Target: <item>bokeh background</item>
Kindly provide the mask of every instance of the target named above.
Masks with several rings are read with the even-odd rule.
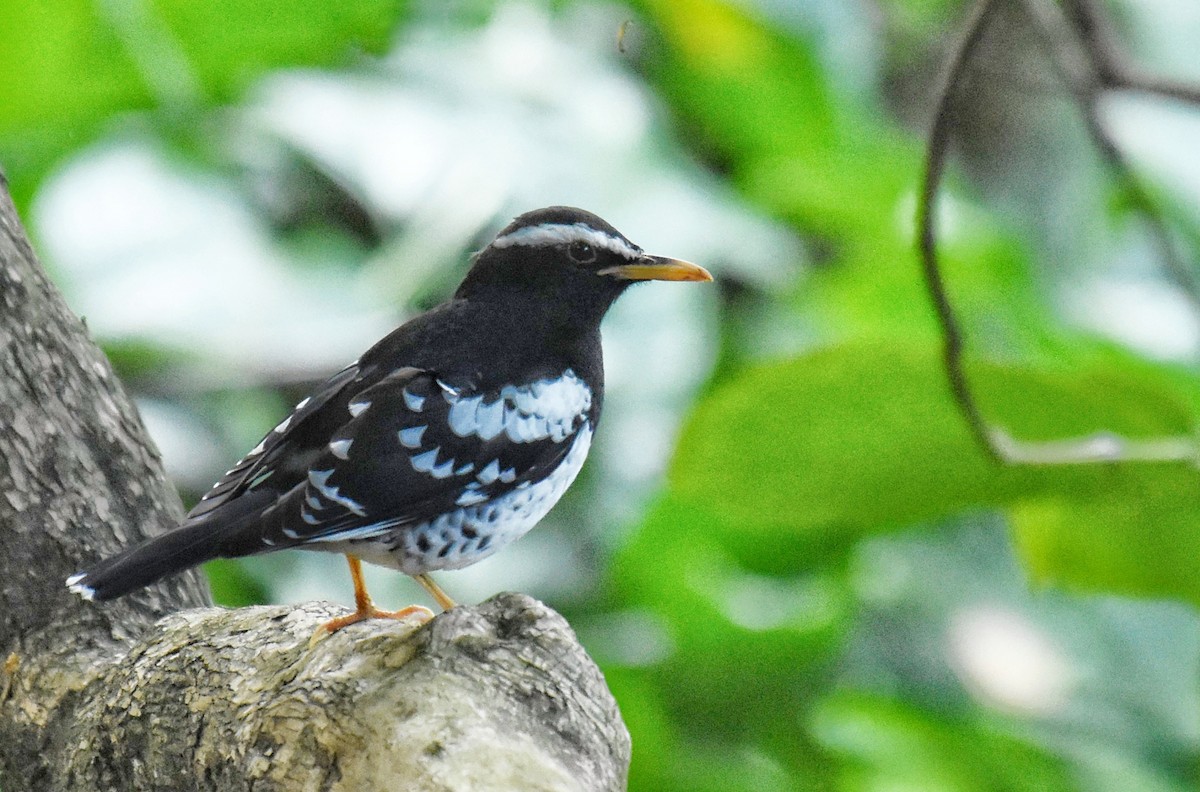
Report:
[[[978,449],[952,401],[940,363],[941,337],[919,274],[914,221],[926,140],[946,63],[969,10],[958,0],[646,0],[626,5],[602,2],[328,0],[0,0],[0,161],[43,262],[121,373],[189,504],[309,390],[401,321],[446,297],[466,268],[466,257],[518,212],[560,202],[597,211],[647,250],[701,262],[718,277],[715,286],[646,285],[632,291],[605,322],[608,400],[596,447],[580,481],[538,529],[499,556],[440,580],[460,601],[477,601],[503,589],[527,590],[565,614],[606,674],[634,738],[631,790],[765,790],[1170,792],[1200,785],[1200,472],[1192,461],[999,468]],[[970,378],[989,422],[1026,441],[1056,441],[1103,431],[1190,448],[1200,407],[1200,312],[1166,272],[1154,236],[1105,166],[1028,20],[1012,3],[995,21],[962,86],[949,177],[939,204],[946,279],[964,320]],[[1185,263],[1196,264],[1200,221],[1200,110],[1183,102],[1115,90],[1102,96],[1101,117],[1156,201]],[[227,604],[352,598],[341,558],[297,552],[208,565],[216,599]],[[1151,71],[1200,82],[1200,5],[1191,0],[1113,0],[1102,7],[1123,47]],[[371,569],[368,582],[385,606],[425,600],[402,575]]]

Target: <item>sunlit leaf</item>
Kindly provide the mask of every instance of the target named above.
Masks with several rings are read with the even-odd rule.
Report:
[[[657,0],[645,3],[663,37],[666,48],[652,50],[652,64],[661,89],[671,97],[676,106],[697,123],[697,131],[722,153],[737,151],[740,156],[759,156],[826,143],[834,133],[830,115],[833,111],[832,100],[819,63],[807,47],[768,28],[752,17],[742,6],[710,0]]]
[[[230,100],[266,70],[283,66],[324,65],[342,62],[357,52],[380,52],[387,46],[403,6],[402,0],[365,0],[330,4],[316,0],[221,0],[215,3],[193,3],[182,0],[118,0],[92,3],[81,0],[50,0],[34,3],[0,3],[0,159],[7,167],[41,165],[56,151],[83,143],[104,119],[126,111],[153,108],[179,111]]]
[[[820,546],[976,508],[1014,508],[1024,551],[1040,578],[1069,580],[1077,585],[1200,599],[1200,554],[1178,551],[1200,545],[1200,472],[1188,464],[1003,466],[984,456],[951,401],[936,348],[881,342],[834,346],[791,361],[750,370],[702,403],[683,433],[670,484],[678,497],[712,515],[707,531],[760,538],[787,535]],[[975,364],[970,377],[991,422],[1025,441],[1053,440],[1107,431],[1135,439],[1190,435],[1193,409],[1178,374],[1157,374],[1153,368],[1100,356],[1080,366]],[[1152,557],[1178,552],[1175,562],[1150,563]]]

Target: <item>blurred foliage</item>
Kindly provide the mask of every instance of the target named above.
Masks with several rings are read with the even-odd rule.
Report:
[[[1021,546],[1039,577],[1086,587],[1181,597],[1200,604],[1200,593],[1190,552],[1179,552],[1177,565],[1155,561],[1155,546],[1200,549],[1200,476],[1192,465],[999,467],[982,453],[946,394],[938,350],[896,343],[849,343],[827,348],[786,363],[753,368],[715,392],[698,408],[682,437],[671,481],[673,491],[715,516],[711,529],[752,551],[765,538],[793,531],[800,545],[847,548],[864,535],[981,507],[1015,507]],[[1109,431],[1132,439],[1189,433],[1196,382],[1184,391],[1177,382],[1111,355],[1105,365],[1054,370],[1029,366],[976,364],[971,379],[992,419],[1024,439],[1050,439]],[[1103,542],[1112,549],[1098,556],[1099,547],[1082,548],[1087,525],[1106,525]],[[803,565],[803,556],[788,559],[792,569]],[[1151,541],[1144,528],[1157,526]],[[891,480],[904,486],[883,487]]]
[[[389,43],[402,7],[402,0],[359,0],[349,3],[329,3],[318,0],[226,0],[200,4],[179,0],[51,0],[35,3],[0,1],[0,73],[5,75],[0,93],[0,152],[18,198],[62,155],[86,143],[107,121],[124,112],[154,108],[161,110],[160,122],[184,127],[203,119],[215,104],[232,100],[268,70],[285,66],[338,64],[356,53],[381,53]]]
[[[214,601],[228,607],[241,607],[265,602],[269,598],[266,589],[253,578],[242,571],[236,561],[227,559],[216,559],[205,564],[204,571],[208,579]]]
[[[955,792],[1038,790],[1067,790],[1076,788],[1063,761],[1044,748],[1006,734],[988,724],[965,719],[940,717],[883,697],[858,694],[837,695],[822,703],[814,715],[813,730],[826,748],[843,762],[840,781],[845,789],[909,788]]]
[[[714,270],[725,283],[716,369],[682,428],[664,485],[635,527],[603,546],[585,545],[599,568],[561,607],[602,665],[634,738],[631,790],[674,790],[947,790],[1184,790],[1200,783],[1200,650],[1195,610],[1200,598],[1200,471],[1185,463],[1000,467],[977,447],[949,396],[937,333],[914,254],[913,221],[924,130],[906,130],[893,105],[928,90],[964,5],[956,0],[756,2],[640,0],[621,63],[657,92],[674,126],[671,157],[693,156],[759,211],[787,222],[812,250],[813,268],[775,289]],[[1054,441],[1103,431],[1141,440],[1193,435],[1200,396],[1195,368],[1154,358],[1072,326],[1038,256],[1087,235],[1090,247],[1063,264],[1072,274],[1113,264],[1099,253],[1119,250],[1145,278],[1155,265],[1130,232],[1125,208],[1087,151],[1047,172],[1047,157],[1012,146],[999,159],[951,174],[942,202],[946,277],[969,330],[969,377],[988,419],[1023,441]],[[33,192],[49,163],[83,145],[117,114],[144,109],[169,139],[182,117],[196,123],[194,135],[268,70],[282,66],[339,66],[387,49],[402,10],[396,2],[110,2],[91,5],[59,0],[38,5],[0,2],[0,155],[16,182]],[[145,392],[196,400],[199,412],[238,442],[254,437],[303,392],[303,382],[253,383],[187,396],[188,352],[129,339],[107,339],[106,347],[127,380]],[[388,233],[330,173],[314,171],[314,180],[338,200],[303,203],[303,235],[295,217],[278,218],[277,233],[311,262],[329,252],[329,237],[355,227],[355,255],[388,244]],[[986,208],[1020,178],[1089,188],[1048,218]],[[233,606],[263,600],[268,588],[235,561],[207,566],[217,600]],[[1076,124],[1068,109],[1027,108],[1038,89],[1021,84],[1001,109],[1009,122],[1053,131]],[[425,4],[409,25],[467,27],[487,24],[492,3]],[[1164,188],[1160,194],[1185,244],[1195,243],[1195,205]],[[605,523],[573,494],[563,505],[575,520]],[[845,47],[873,55],[847,70]],[[552,13],[565,17],[585,3],[555,2]],[[1013,181],[1000,188],[979,175],[1002,171]],[[170,66],[177,56],[193,65],[185,80]],[[1125,599],[1134,596],[1187,603],[1187,608]],[[1037,143],[1055,152],[1070,148],[1057,138]]]
[[[645,609],[669,626],[676,654],[646,669],[624,669],[613,684],[639,702],[635,717],[674,751],[635,751],[635,786],[642,789],[801,788],[961,790],[1081,789],[1084,762],[1029,734],[988,723],[984,712],[938,713],[894,695],[828,691],[838,674],[829,670],[853,625],[854,593],[839,572],[870,535],[993,507],[1010,513],[1015,544],[1035,581],[1079,589],[1200,600],[1197,571],[1200,530],[1200,473],[1190,464],[1001,468],[982,454],[950,399],[935,331],[919,277],[907,215],[921,169],[919,140],[888,123],[875,105],[836,93],[813,44],[767,23],[748,4],[646,2],[662,45],[647,58],[647,70],[703,156],[729,174],[750,198],[822,243],[822,276],[804,283],[795,305],[829,337],[813,350],[785,362],[728,364],[721,383],[697,406],[680,439],[666,496],[620,554],[613,573],[614,608]],[[1065,328],[1050,317],[1027,251],[967,203],[960,182],[943,201],[955,206],[959,220],[943,241],[953,295],[1000,358],[974,357],[969,376],[989,420],[1023,440],[1050,440],[1108,431],[1132,438],[1190,435],[1195,427],[1197,381],[1193,371],[1156,366]],[[762,782],[732,759],[698,779],[679,772],[714,740],[723,746],[745,743],[771,755],[784,781]],[[944,30],[946,4],[891,3],[903,27]],[[1187,787],[1138,771],[1110,788],[1162,789]],[[758,595],[740,603],[730,591],[729,576],[757,581]],[[748,630],[731,607],[766,619]],[[785,582],[805,573],[822,582],[800,584]]]

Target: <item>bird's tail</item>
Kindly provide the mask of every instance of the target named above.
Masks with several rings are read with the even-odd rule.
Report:
[[[257,548],[235,548],[242,525],[236,522],[214,525],[211,521],[201,520],[177,528],[100,562],[88,569],[71,576],[65,581],[68,587],[86,599],[99,601],[113,599],[153,583],[162,578],[221,556],[241,555],[267,548],[261,545]]]

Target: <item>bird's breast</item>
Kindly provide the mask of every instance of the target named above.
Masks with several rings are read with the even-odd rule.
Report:
[[[480,561],[528,532],[550,511],[577,477],[586,459],[592,439],[591,425],[586,423],[577,430],[566,454],[558,465],[540,480],[523,482],[515,488],[496,498],[451,510],[432,519],[394,533],[382,541],[352,542],[346,552],[352,552],[367,561],[396,568],[411,575],[446,569],[459,569]]]

